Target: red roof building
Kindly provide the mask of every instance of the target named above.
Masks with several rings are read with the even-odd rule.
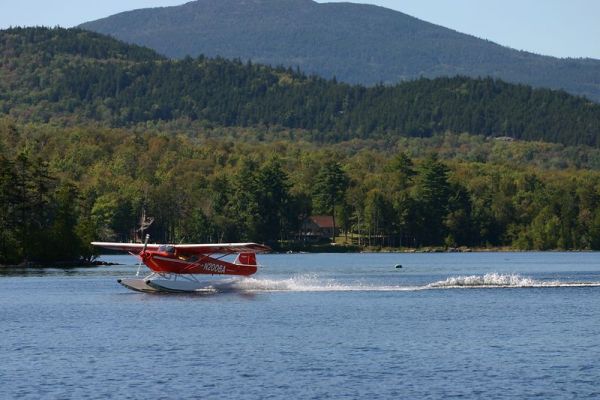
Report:
[[[333,216],[321,215],[317,215],[315,216],[311,216],[305,219],[302,225],[302,231],[305,238],[312,238],[316,239],[333,238],[334,236],[334,221]]]

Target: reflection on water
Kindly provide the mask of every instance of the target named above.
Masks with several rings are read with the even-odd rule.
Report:
[[[70,276],[79,275],[81,272],[79,267],[50,268],[38,267],[0,267],[0,276],[17,276],[30,277],[53,276],[61,275]]]
[[[88,267],[66,267],[60,268],[54,267],[50,268],[44,267],[0,267],[0,276],[26,277],[61,276],[113,276],[115,271],[107,270],[105,266],[90,266]]]

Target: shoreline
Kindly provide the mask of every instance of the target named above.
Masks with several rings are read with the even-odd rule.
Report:
[[[527,250],[505,246],[493,247],[469,247],[465,246],[455,247],[440,247],[430,246],[418,248],[414,248],[404,247],[400,248],[392,247],[386,247],[366,246],[362,247],[331,243],[330,244],[299,246],[284,246],[272,252],[276,254],[295,253],[391,253],[487,253],[507,253],[512,252],[516,253],[525,252],[544,252],[548,253],[559,252],[594,252],[594,250],[586,249],[573,249]]]
[[[273,251],[269,254],[334,254],[338,253],[373,254],[379,253],[386,254],[417,254],[440,253],[521,253],[529,252],[552,253],[562,252],[573,253],[594,252],[594,250],[584,249],[565,250],[563,249],[539,250],[526,250],[508,247],[465,247],[465,246],[454,248],[434,247],[412,248],[387,248],[349,246],[336,244],[329,244],[325,245],[315,245],[303,246],[283,247]],[[63,261],[47,263],[31,262],[24,262],[17,264],[0,264],[0,269],[51,269],[90,268],[102,266],[108,266],[123,265],[119,263],[98,260],[92,261],[79,261]]]

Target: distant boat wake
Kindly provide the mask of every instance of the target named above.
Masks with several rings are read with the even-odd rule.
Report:
[[[300,275],[285,279],[262,279],[254,278],[234,279],[210,283],[202,291],[211,291],[215,293],[238,292],[341,292],[363,291],[392,292],[451,289],[509,288],[547,288],[570,287],[600,287],[600,282],[585,282],[547,281],[536,280],[516,274],[506,274],[490,273],[483,275],[477,275],[450,277],[444,280],[418,286],[386,285],[355,283],[341,283],[331,279],[322,279],[315,275]]]

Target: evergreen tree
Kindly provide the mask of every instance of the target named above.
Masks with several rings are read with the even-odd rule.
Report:
[[[336,206],[341,203],[349,184],[349,180],[339,163],[335,160],[329,159],[323,165],[317,174],[314,180],[313,195],[313,202],[316,212],[333,216],[333,222],[334,236],[336,231],[335,216]]]
[[[257,238],[275,244],[277,240],[286,237],[291,225],[290,221],[293,217],[289,215],[290,200],[288,176],[282,169],[280,161],[276,158],[271,158],[268,162],[263,165],[257,177],[259,220],[257,231],[258,235]]]
[[[16,179],[16,175],[14,163],[0,153],[0,264],[9,263],[15,263],[21,261],[23,251],[17,229],[17,193],[15,185]]]
[[[234,221],[238,228],[240,239],[249,241],[254,240],[261,236],[258,230],[260,215],[259,193],[260,187],[258,181],[258,165],[256,161],[250,158],[243,158],[240,167],[233,180],[233,189],[229,203],[229,209],[228,216]]]
[[[426,245],[434,245],[443,243],[447,231],[443,221],[449,212],[450,186],[448,179],[449,168],[439,160],[436,154],[432,153],[424,162],[420,168],[418,181],[414,198],[418,205],[418,212],[419,218],[418,222],[420,235],[419,242]]]

